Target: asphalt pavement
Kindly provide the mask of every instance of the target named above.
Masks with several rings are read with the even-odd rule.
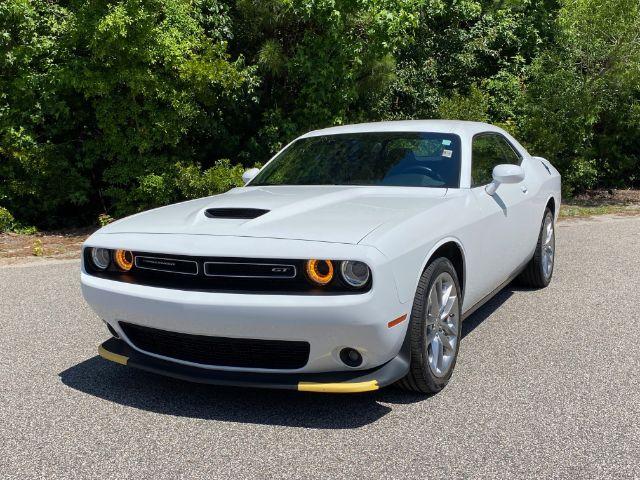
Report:
[[[561,222],[558,226],[556,272],[548,289],[533,291],[509,287],[465,322],[460,355],[452,381],[443,392],[429,398],[390,388],[367,394],[337,396],[293,392],[237,389],[190,384],[144,373],[105,361],[96,355],[97,345],[107,337],[105,328],[81,298],[77,261],[35,263],[0,268],[0,479],[55,478],[263,478],[640,478],[640,217],[601,217],[590,220]]]

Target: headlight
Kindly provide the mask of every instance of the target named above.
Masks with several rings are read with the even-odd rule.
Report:
[[[91,260],[95,268],[99,270],[105,270],[109,265],[111,257],[109,249],[99,248],[91,248]]]
[[[365,263],[358,261],[341,261],[341,274],[344,281],[351,286],[358,288],[362,287],[369,281],[370,275],[370,269]]]
[[[133,266],[133,255],[131,251],[125,250],[116,250],[115,255],[115,263],[121,270],[125,271],[129,271]]]
[[[333,263],[329,260],[319,260],[313,259],[306,262],[306,271],[310,280],[318,285],[327,285],[333,278],[334,272]]]

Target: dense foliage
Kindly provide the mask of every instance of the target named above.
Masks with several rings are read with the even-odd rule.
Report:
[[[21,224],[32,223],[42,227],[93,223],[100,213],[118,216],[181,199],[218,193],[240,183],[242,169],[261,163],[295,136],[312,128],[369,120],[412,118],[459,118],[497,122],[522,139],[534,153],[551,159],[564,173],[566,192],[597,186],[640,186],[640,3],[636,0],[59,0],[3,0],[0,4],[0,202]]]

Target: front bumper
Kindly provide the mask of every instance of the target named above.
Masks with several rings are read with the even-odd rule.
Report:
[[[372,391],[391,384],[405,376],[409,369],[409,358],[407,348],[403,348],[398,355],[380,367],[358,371],[307,374],[277,373],[252,373],[205,369],[164,360],[138,352],[120,339],[111,338],[98,347],[98,352],[104,359],[145,371],[193,382],[229,386],[284,389],[313,392],[334,393],[354,393]]]
[[[94,311],[113,328],[129,349],[143,355],[182,366],[204,370],[269,374],[318,374],[324,372],[345,372],[356,375],[384,365],[398,355],[407,331],[408,320],[389,327],[389,322],[408,314],[409,305],[400,303],[393,273],[386,258],[372,247],[264,239],[260,243],[261,252],[255,252],[255,239],[216,239],[215,250],[224,256],[249,255],[249,249],[262,258],[262,249],[276,255],[286,251],[294,258],[308,258],[310,252],[319,252],[322,258],[351,258],[364,261],[371,266],[374,273],[373,287],[369,292],[353,295],[303,295],[203,292],[162,288],[126,283],[90,275],[83,271],[81,277],[83,295]],[[120,321],[162,330],[186,334],[249,339],[304,341],[310,344],[309,358],[305,366],[294,370],[281,370],[204,365],[162,356],[137,348],[120,327]],[[155,242],[161,250],[171,253],[199,255],[212,248],[211,238],[193,238],[186,236],[172,236],[161,245],[159,238],[146,238],[144,242],[126,236],[122,238],[99,238],[98,246],[140,249],[143,243]],[[347,366],[340,360],[339,351],[346,347],[358,349],[364,362],[355,369]]]

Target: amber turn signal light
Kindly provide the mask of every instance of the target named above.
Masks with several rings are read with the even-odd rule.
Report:
[[[313,259],[306,262],[306,271],[310,280],[318,285],[325,286],[333,279],[334,273],[333,263],[329,260],[319,260]]]
[[[129,271],[133,266],[133,256],[132,252],[125,250],[116,250],[114,257],[115,262],[118,267],[124,271]]]

